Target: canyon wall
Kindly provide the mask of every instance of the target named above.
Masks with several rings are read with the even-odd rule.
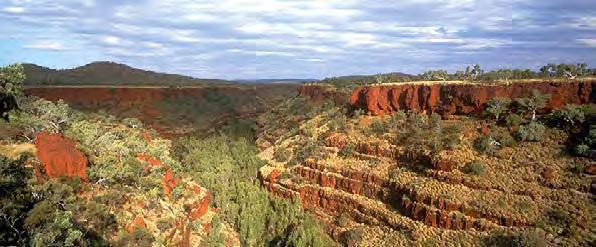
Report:
[[[497,97],[511,98],[530,97],[535,90],[543,93],[550,94],[550,99],[544,110],[550,111],[568,104],[584,104],[596,101],[596,81],[591,80],[582,82],[531,82],[515,83],[507,85],[488,85],[459,83],[435,84],[409,83],[389,85],[375,85],[359,87],[353,91],[349,99],[352,109],[362,109],[374,115],[390,114],[399,110],[409,111],[413,110],[429,112],[436,112],[442,115],[464,115],[481,113],[489,100]],[[316,101],[321,101],[323,97],[335,100],[337,96],[331,90],[321,86],[306,85],[299,88],[299,92],[302,96],[310,98]]]
[[[243,85],[200,87],[122,87],[90,86],[78,87],[74,86],[62,87],[27,87],[24,93],[53,101],[63,100],[75,109],[86,111],[96,111],[103,110],[112,115],[123,118],[130,117],[138,118],[151,127],[166,135],[182,135],[181,130],[185,126],[190,126],[196,129],[207,129],[213,126],[219,126],[233,119],[249,120],[277,103],[282,99],[294,96],[297,85],[287,84],[276,84],[274,85]]]

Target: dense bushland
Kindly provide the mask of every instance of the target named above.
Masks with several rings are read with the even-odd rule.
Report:
[[[233,140],[225,136],[217,136],[204,139],[188,137],[177,139],[174,149],[176,157],[184,164],[182,171],[197,179],[200,183],[212,192],[215,203],[224,220],[233,224],[240,234],[242,245],[249,246],[326,246],[332,245],[332,241],[324,232],[321,225],[303,210],[297,202],[280,199],[270,198],[267,192],[259,186],[257,178],[258,169],[266,164],[256,157],[257,151],[256,147],[245,139]]]

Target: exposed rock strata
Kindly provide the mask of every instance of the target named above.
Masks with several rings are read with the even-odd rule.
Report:
[[[538,82],[516,83],[508,85],[453,84],[409,84],[381,86],[368,86],[360,87],[353,91],[350,97],[350,105],[355,109],[365,109],[373,115],[390,114],[399,110],[409,111],[436,112],[442,115],[464,115],[481,113],[489,100],[500,97],[513,98],[529,97],[534,90],[551,95],[550,99],[545,107],[545,111],[551,111],[567,104],[582,104],[596,101],[596,81],[588,81],[586,82]],[[309,88],[300,91],[316,91],[315,89]]]

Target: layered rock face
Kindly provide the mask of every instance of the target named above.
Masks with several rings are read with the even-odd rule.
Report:
[[[51,134],[43,132],[37,134],[35,143],[37,150],[37,156],[43,165],[44,173],[50,178],[57,178],[62,176],[71,177],[77,176],[86,181],[87,179],[87,169],[88,161],[84,154],[76,148],[76,141],[62,136],[58,134]]]
[[[549,111],[559,108],[567,104],[583,104],[596,101],[596,81],[588,81],[584,82],[538,82],[516,83],[505,85],[455,84],[409,84],[382,86],[364,86],[353,91],[350,97],[350,103],[353,109],[363,109],[374,115],[390,114],[399,110],[409,111],[434,112],[444,115],[459,115],[478,114],[483,111],[488,101],[494,98],[519,98],[531,96],[533,91],[549,94],[550,98],[544,110]]]

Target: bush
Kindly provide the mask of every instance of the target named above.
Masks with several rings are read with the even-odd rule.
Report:
[[[343,243],[347,246],[349,247],[358,246],[362,239],[364,235],[364,232],[362,228],[354,228],[343,233]]]
[[[484,246],[491,247],[544,247],[548,246],[544,235],[536,231],[522,232],[517,233],[511,232],[506,232],[505,230],[501,230],[495,232],[488,236],[485,240]]]
[[[408,116],[407,123],[404,124],[404,128],[399,132],[397,137],[394,141],[394,145],[401,145],[405,147],[405,151],[407,158],[422,161],[426,160],[427,161],[434,155],[444,150],[456,149],[460,142],[460,128],[457,126],[448,126],[443,124],[439,115],[433,113],[430,117],[423,114],[413,113]]]
[[[511,103],[511,99],[507,98],[495,98],[487,102],[487,106],[485,110],[485,114],[490,115],[494,117],[496,122],[500,120],[502,115],[508,112]]]
[[[476,175],[481,175],[483,174],[485,170],[485,166],[480,161],[476,160],[473,161],[468,163],[467,163],[463,170],[464,173]]]
[[[340,156],[347,157],[351,155],[355,152],[355,145],[353,143],[349,143],[344,146],[344,147],[340,149],[339,154]]]
[[[516,145],[517,143],[514,137],[508,132],[502,132],[498,134],[497,134],[496,138],[495,138],[500,145],[500,147],[511,147]]]
[[[495,154],[500,148],[500,146],[498,142],[491,136],[481,136],[475,140],[473,145],[477,151],[478,151],[485,154]]]
[[[523,120],[522,116],[521,116],[517,114],[513,113],[508,115],[507,116],[505,119],[506,126],[511,127],[516,127],[520,125],[521,124]]]
[[[552,124],[558,127],[569,130],[579,124],[584,122],[586,117],[583,110],[581,106],[567,105],[565,107],[557,110],[550,114],[549,119]]]
[[[532,142],[541,141],[546,130],[546,127],[542,124],[538,122],[534,121],[533,121],[529,123],[530,124],[519,126],[519,127],[516,133],[516,137],[521,141],[530,141]]]
[[[276,147],[273,154],[274,159],[279,162],[283,162],[287,161],[290,157],[291,156],[291,152],[290,151],[286,149],[281,147]]]
[[[383,121],[379,119],[375,119],[371,125],[370,126],[371,131],[374,133],[378,134],[382,134],[386,132],[386,127]]]

